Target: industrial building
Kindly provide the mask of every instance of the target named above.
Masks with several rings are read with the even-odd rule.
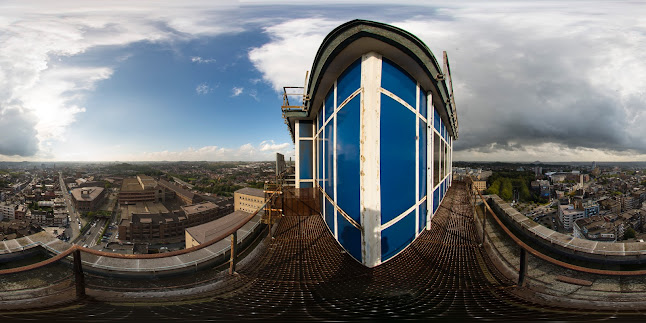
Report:
[[[74,205],[77,210],[81,212],[85,212],[94,211],[99,207],[104,200],[106,195],[105,189],[101,187],[85,187],[83,188],[75,188],[70,191]]]
[[[163,189],[158,187],[157,182],[152,177],[144,175],[138,175],[134,178],[127,178],[123,179],[118,199],[120,205],[138,203],[136,202],[162,201],[164,196],[163,193]]]
[[[260,189],[250,188],[243,188],[234,192],[234,211],[242,211],[250,213],[253,213],[264,205],[265,201],[265,195],[264,191]]]

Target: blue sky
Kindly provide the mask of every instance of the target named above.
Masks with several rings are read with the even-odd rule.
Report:
[[[451,61],[461,135],[455,146],[454,160],[518,160],[522,161],[615,160],[646,160],[646,148],[646,46],[646,25],[641,18],[646,10],[639,4],[619,2],[495,2],[464,1],[459,3],[431,1],[400,2],[396,5],[373,1],[350,5],[342,1],[321,1],[319,6],[270,1],[242,2],[184,1],[70,1],[5,1],[0,4],[0,160],[75,161],[126,160],[271,160],[275,152],[293,155],[293,146],[280,114],[280,87],[301,85],[322,39],[336,26],[351,19],[368,19],[389,23],[410,31],[424,41],[439,59],[443,50],[447,50]]]

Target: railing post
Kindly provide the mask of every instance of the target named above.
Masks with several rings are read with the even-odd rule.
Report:
[[[525,249],[521,248],[520,249],[520,264],[518,280],[518,286],[524,286],[526,273],[527,271],[527,254]]]
[[[86,296],[85,289],[84,274],[83,274],[81,258],[81,254],[79,248],[73,251],[74,271],[75,277],[76,295],[78,298],[82,298]]]
[[[232,234],[231,235],[231,242],[230,263],[229,274],[234,274],[236,269],[235,270],[236,264],[236,257],[237,249],[236,251],[237,239],[237,231]]]

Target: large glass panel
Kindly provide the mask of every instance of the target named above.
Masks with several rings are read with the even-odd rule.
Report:
[[[332,233],[333,235],[334,233],[334,207],[330,201],[326,198],[325,199],[325,220]]]
[[[322,131],[320,135],[317,139],[318,151],[318,157],[317,155],[318,163],[318,172],[319,186],[323,188],[323,178],[324,180],[323,171],[323,161],[325,157],[323,149],[323,144],[324,142],[322,136]]]
[[[334,103],[334,88],[332,88],[328,93],[326,96],[325,103],[325,111],[324,116],[325,114],[325,118],[324,122],[327,121],[332,114],[335,108]]]
[[[299,140],[299,179],[312,179],[313,173],[313,147],[312,140]]]
[[[322,106],[317,117],[318,124],[317,129],[317,133],[321,129],[323,125],[323,121],[324,115],[323,106]]]
[[[433,213],[434,215],[439,206],[440,200],[440,189],[438,186],[438,188],[434,190],[433,197]]]
[[[384,58],[382,61],[382,74],[381,87],[396,95],[407,103],[412,107],[415,108],[416,104],[416,89],[417,91],[416,83],[413,78],[408,75],[405,71],[391,61]]]
[[[422,232],[426,226],[426,220],[427,206],[426,202],[424,202],[420,204],[419,209],[419,232]]]
[[[380,134],[380,157],[381,193],[381,216],[382,224],[386,223],[404,212],[415,204],[415,179],[416,173],[415,157],[416,143],[415,114],[399,103],[382,93],[381,97]]]
[[[311,120],[300,120],[299,123],[299,137],[313,137],[313,133],[312,122]]]
[[[356,228],[351,224],[339,213],[337,217],[338,229],[338,238],[339,242],[353,257],[359,261],[362,259],[361,252],[361,231]]]
[[[338,111],[336,116],[337,122],[337,136],[336,140],[337,154],[337,205],[347,213],[352,218],[360,223],[360,97],[356,96],[348,104]]]
[[[391,258],[404,249],[412,242],[415,236],[415,212],[410,212],[409,214],[396,223],[381,232],[381,246],[382,262],[383,262]]]
[[[420,89],[420,94],[419,92],[420,100],[420,110],[419,108],[420,113],[423,117],[427,119],[427,97],[426,92]]]
[[[331,120],[325,128],[326,143],[325,144],[325,159],[326,157],[325,166],[325,173],[326,179],[325,190],[328,195],[334,200],[334,172],[333,174],[334,166],[334,151],[333,142],[334,144],[333,120]]]
[[[360,88],[361,84],[361,59],[359,59],[346,69],[342,75],[338,78],[337,83],[337,104],[339,105],[353,93]]]
[[[300,185],[301,188],[311,188],[313,187],[313,183],[311,182],[301,182]]]
[[[437,186],[439,182],[440,178],[440,141],[441,141],[439,136],[436,132],[432,132],[434,133],[433,152],[433,187]]]
[[[440,128],[441,121],[440,117],[437,111],[438,110],[433,109],[434,113],[434,127],[439,133],[441,126]]]

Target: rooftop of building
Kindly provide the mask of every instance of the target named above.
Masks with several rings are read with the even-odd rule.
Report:
[[[265,196],[265,194],[263,190],[261,189],[245,187],[245,188],[240,189],[235,191],[235,193],[240,194],[248,195],[258,197],[264,198]]]
[[[121,192],[136,192],[153,189],[157,184],[157,183],[152,177],[144,175],[138,175],[133,178],[127,178],[123,179],[121,187]]]
[[[191,205],[181,206],[181,208],[187,216],[188,215],[197,214],[203,212],[215,209],[219,209],[220,207],[214,203],[213,202],[205,201],[207,202],[203,202]]]
[[[251,213],[237,210],[218,219],[193,227],[187,228],[186,231],[200,244],[204,243],[228,231],[241,223],[251,215]]]
[[[104,190],[104,188],[98,187],[85,187],[83,188],[76,188],[71,190],[72,197],[76,200],[79,201],[92,201],[96,199]]]
[[[171,190],[178,194],[190,199],[193,199],[195,195],[196,194],[192,192],[188,190],[187,190],[180,186],[170,182],[164,179],[159,179],[159,184],[166,188]]]

